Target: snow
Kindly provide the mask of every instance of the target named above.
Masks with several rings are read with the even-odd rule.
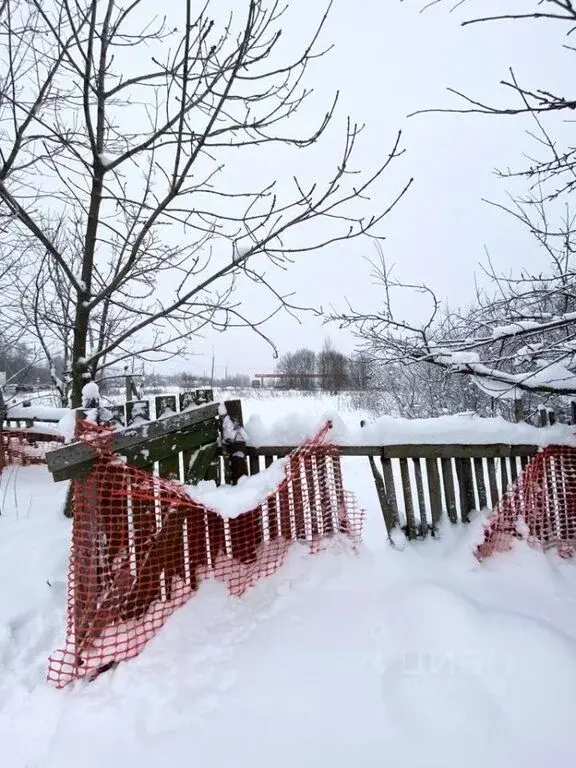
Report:
[[[97,383],[93,381],[90,381],[84,385],[82,389],[82,406],[85,408],[94,407],[94,403],[98,404],[100,399],[100,393],[99,388]]]
[[[76,426],[76,410],[66,409],[64,414],[58,423],[57,428],[59,432],[64,438],[67,443],[74,441]]]
[[[100,153],[98,156],[100,161],[104,167],[111,165],[115,162],[116,158],[112,155],[107,153]]]
[[[223,518],[228,519],[234,518],[245,512],[253,510],[269,496],[285,479],[285,473],[286,459],[281,459],[274,462],[266,469],[253,476],[240,478],[237,486],[217,486],[214,481],[204,481],[195,486],[186,486],[188,495],[201,504],[219,513]]]
[[[486,514],[477,514],[470,526],[443,526],[440,539],[416,543],[398,539],[401,550],[389,546],[366,458],[344,460],[345,483],[367,509],[365,544],[356,555],[344,541],[335,541],[327,550],[312,556],[296,544],[280,570],[240,598],[231,597],[220,583],[208,580],[137,658],[89,683],[59,691],[44,684],[47,656],[62,643],[65,624],[65,586],[70,523],[61,513],[67,484],[53,484],[45,467],[6,468],[0,476],[0,734],[2,768],[157,768],[181,768],[192,760],[202,764],[286,768],[348,767],[439,768],[571,768],[574,761],[573,725],[576,715],[576,562],[532,550],[524,543],[479,565],[471,554],[482,535]],[[283,413],[287,431],[291,412],[307,412],[309,421],[322,423],[328,400],[243,400],[244,415],[249,423]],[[354,433],[360,412],[342,412],[338,429]]]
[[[479,353],[475,351],[469,350],[462,350],[460,351],[454,351],[450,353],[450,357],[453,363],[457,365],[467,365],[480,362]]]
[[[497,398],[503,400],[517,400],[522,398],[522,390],[509,383],[482,376],[472,376],[473,383],[483,392],[490,397]]]
[[[494,327],[492,331],[492,338],[495,339],[517,335],[519,333],[534,330],[538,330],[542,328],[542,323],[537,321],[527,320],[519,320],[508,324]]]
[[[233,420],[227,413],[222,420],[222,433],[224,441],[229,443],[242,442],[247,442],[248,438],[248,435],[244,428],[238,423]]]
[[[439,362],[452,367],[455,371],[460,370],[471,373],[476,384],[487,394],[491,396],[518,399],[521,395],[522,389],[540,389],[545,387],[549,390],[561,392],[567,392],[576,391],[576,375],[567,369],[562,363],[543,360],[538,361],[539,368],[533,371],[525,371],[518,373],[510,373],[480,362],[477,354],[470,351],[454,351],[435,348],[432,356]],[[517,356],[520,361],[525,352],[525,348]]]
[[[346,424],[341,415],[332,411],[312,420],[307,416],[294,412],[281,417],[270,424],[256,415],[252,416],[245,426],[249,445],[295,446],[306,439],[310,439],[327,420],[331,420],[334,425],[327,438],[340,445],[391,445],[420,443],[435,444],[489,444],[493,443],[520,444],[543,446],[551,444],[576,444],[573,426],[559,425],[542,428],[523,423],[513,424],[501,418],[485,418],[472,414],[462,414],[423,419],[411,419],[383,416],[362,428],[359,423],[355,425]]]
[[[7,418],[15,420],[28,420],[41,421],[45,420],[56,423],[65,416],[69,409],[43,406],[39,405],[34,405],[26,406],[22,404],[12,405],[8,404],[7,409]]]

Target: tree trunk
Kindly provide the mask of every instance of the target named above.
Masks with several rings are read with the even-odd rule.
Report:
[[[85,294],[79,295],[76,309],[73,348],[71,407],[78,408],[82,406],[82,389],[87,380],[86,376],[87,372],[86,357],[86,344],[88,332],[89,313],[86,307],[83,306]]]

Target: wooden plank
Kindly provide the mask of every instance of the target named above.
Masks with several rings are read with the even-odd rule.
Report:
[[[330,489],[328,466],[330,459],[323,455],[319,454],[314,457],[316,468],[318,485],[320,496],[320,506],[322,513],[322,528],[324,536],[332,535],[337,526],[337,510]]]
[[[214,480],[218,485],[219,477],[214,476],[214,459],[219,456],[220,449],[217,441],[210,444],[202,446],[193,456],[191,460],[185,467],[185,484],[194,485],[204,480]]]
[[[159,469],[159,476],[167,479],[176,480],[180,480],[180,464],[179,457],[181,449],[177,445],[178,441],[175,440],[176,449],[170,448],[172,455],[158,459]],[[156,419],[160,419],[176,414],[176,396],[157,396],[155,399],[155,409]]]
[[[389,538],[396,525],[396,517],[392,509],[387,495],[383,476],[378,469],[374,457],[370,456],[369,461],[381,509],[381,510]]]
[[[390,508],[391,521],[393,519],[394,523],[393,527],[397,527],[399,524],[399,516],[396,491],[392,465],[391,460],[381,455],[381,462],[386,495]]]
[[[259,456],[255,454],[251,454],[249,457],[249,473],[251,476],[259,473],[260,469],[259,462]]]
[[[136,427],[130,427],[117,432],[112,445],[112,449],[114,453],[124,454],[126,450],[158,438],[177,432],[186,430],[192,426],[211,419],[215,420],[218,415],[218,404],[210,404],[167,418]],[[92,463],[94,459],[94,450],[84,443],[77,442],[47,453],[46,459],[49,470],[54,474],[58,471],[59,479],[66,479],[74,475],[70,472],[66,475],[65,470]]]
[[[195,450],[201,447],[217,442],[218,434],[216,420],[197,425],[194,429],[166,435],[156,439],[150,440],[146,443],[119,450],[115,453],[125,456],[129,464],[133,466],[142,467],[151,466],[154,462],[177,457],[180,452]]]
[[[406,529],[408,538],[413,539],[417,538],[417,530],[415,520],[410,478],[407,459],[400,459],[400,470],[405,510],[406,520]]]
[[[426,511],[424,491],[421,464],[419,459],[414,459],[414,467],[416,484],[419,509],[421,532],[423,536],[426,536],[428,532],[428,523]]]
[[[341,456],[383,456],[388,459],[411,458],[484,458],[506,456],[534,456],[538,451],[538,447],[533,445],[485,444],[472,445],[450,444],[442,445],[438,444],[411,444],[403,445],[376,446],[372,445],[358,446],[343,445],[338,447]],[[270,446],[247,447],[247,455],[252,452],[263,455],[285,456],[295,450],[298,446],[290,446],[268,445]]]
[[[448,517],[451,523],[455,524],[458,520],[457,515],[457,510],[455,498],[455,492],[452,468],[452,464],[450,458],[442,458],[441,461],[442,477]]]
[[[279,535],[278,512],[277,498],[273,497],[268,499],[268,527],[270,539],[271,540],[277,539]],[[265,467],[267,468],[272,465],[275,459],[271,456],[265,456]]]
[[[502,457],[499,461],[500,467],[500,474],[502,490],[502,494],[503,496],[506,492],[509,484],[508,479],[508,475],[506,463],[506,458]]]
[[[195,407],[213,402],[214,398],[212,389],[196,389],[196,390],[188,391],[179,393],[179,406],[181,412]]]
[[[199,389],[195,390],[196,404],[199,405],[207,404],[214,401],[214,394],[212,388],[205,388],[203,389]]]
[[[179,408],[180,412],[181,412],[195,408],[197,406],[196,397],[196,391],[187,391],[185,392],[179,392]]]
[[[126,419],[128,427],[142,424],[144,422],[150,422],[150,404],[148,400],[137,400],[126,402]]]
[[[516,457],[511,457],[509,463],[510,463],[511,481],[513,483],[515,483],[518,477],[518,471]]]
[[[440,478],[438,468],[437,459],[433,458],[426,458],[426,464],[429,496],[431,509],[432,523],[432,531],[434,534],[437,530],[442,516],[442,500]]]
[[[478,491],[479,505],[481,511],[487,507],[487,497],[483,463],[482,458],[473,458],[474,468],[474,474],[476,482],[476,486]]]
[[[124,404],[112,404],[114,405],[101,406],[99,409],[99,414],[101,419],[101,423],[106,425],[113,426],[120,429],[126,425],[126,409]]]
[[[491,507],[493,510],[498,503],[499,499],[499,494],[496,476],[496,460],[490,457],[487,462],[489,483],[490,493]]]
[[[320,506],[317,500],[316,491],[315,470],[317,470],[316,464],[314,460],[315,456],[309,455],[304,461],[304,471],[305,484],[308,497],[309,517],[310,518],[308,522],[312,539],[317,538],[319,533],[319,518]]]
[[[470,520],[470,512],[474,511],[475,505],[472,469],[471,464],[469,459],[456,459],[456,468],[458,480],[461,515],[462,522],[468,523]]]
[[[177,414],[176,395],[161,395],[155,397],[155,414],[156,420]]]
[[[233,435],[237,427],[243,427],[243,418],[241,400],[232,400],[230,401],[225,401],[226,415],[221,417],[222,440],[225,484],[236,485],[240,477],[248,475],[248,465],[246,457],[247,452],[245,441],[241,434],[233,436],[233,438],[225,437],[223,432],[226,416],[234,423]],[[230,442],[231,438],[235,441]]]

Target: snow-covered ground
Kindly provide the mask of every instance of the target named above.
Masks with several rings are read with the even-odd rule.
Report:
[[[70,523],[61,514],[66,484],[54,484],[43,467],[9,468],[0,475],[0,760],[1,768],[179,768],[187,765],[361,768],[517,768],[567,767],[574,765],[574,724],[576,717],[576,563],[521,547],[479,566],[471,552],[482,535],[482,515],[466,528],[445,528],[441,540],[407,545],[402,552],[388,548],[367,459],[345,460],[345,483],[367,510],[364,548],[356,555],[340,541],[327,552],[312,556],[295,546],[284,568],[239,599],[228,596],[220,584],[206,582],[196,597],[174,615],[141,655],[90,683],[59,691],[44,684],[48,656],[63,640],[67,554]],[[296,411],[317,421],[337,404],[303,398],[244,399],[245,417],[260,416],[266,421]],[[362,414],[344,410],[339,414],[350,429],[355,429]]]

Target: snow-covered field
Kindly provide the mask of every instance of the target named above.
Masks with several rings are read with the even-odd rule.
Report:
[[[574,765],[574,723],[576,719],[576,563],[521,547],[479,566],[471,554],[482,535],[482,516],[465,528],[445,528],[441,540],[412,544],[400,552],[388,548],[367,459],[345,460],[345,483],[367,510],[364,548],[356,555],[340,542],[325,553],[311,556],[296,547],[283,569],[239,599],[228,596],[221,585],[205,582],[198,595],[174,616],[141,656],[88,684],[58,692],[44,683],[47,656],[63,642],[69,522],[60,514],[66,486],[52,483],[44,467],[8,468],[0,477],[0,768],[178,768],[190,765],[361,768],[521,768],[566,767]],[[313,421],[339,406],[344,425],[354,431],[363,415],[331,399],[244,398],[245,419],[258,416],[266,423],[295,411]]]

